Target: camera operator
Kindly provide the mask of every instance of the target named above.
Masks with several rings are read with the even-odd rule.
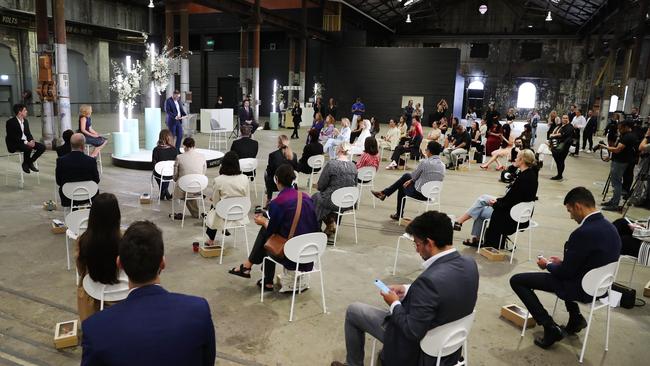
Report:
[[[650,208],[650,174],[647,173],[650,171],[650,129],[648,129],[642,139],[638,148],[639,154],[639,159],[640,165],[638,174],[637,179],[642,179],[646,182],[645,187],[645,191],[643,195],[637,205],[642,206],[646,208]]]
[[[620,211],[619,202],[621,197],[623,185],[623,176],[628,165],[635,163],[635,149],[638,145],[638,141],[632,132],[634,122],[630,120],[626,120],[618,124],[619,138],[614,146],[607,146],[600,143],[599,147],[607,150],[612,153],[610,173],[610,181],[613,188],[613,195],[611,200],[602,204],[602,210],[611,211]]]

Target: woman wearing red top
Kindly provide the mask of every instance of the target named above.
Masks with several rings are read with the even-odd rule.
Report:
[[[501,125],[498,123],[494,123],[490,128],[487,133],[486,143],[486,147],[485,156],[491,156],[492,152],[496,150],[500,147],[502,141],[501,134]]]
[[[378,170],[379,164],[379,160],[378,147],[377,140],[373,137],[369,137],[365,139],[364,146],[364,151],[361,155],[359,160],[356,164],[357,169],[364,167],[371,166]]]

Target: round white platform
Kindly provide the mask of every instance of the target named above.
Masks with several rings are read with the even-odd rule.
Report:
[[[142,170],[153,170],[152,157],[152,151],[150,150],[140,149],[139,152],[123,157],[117,157],[111,154],[113,165],[124,168]],[[220,165],[221,160],[225,154],[220,151],[196,148],[196,151],[202,153],[206,159],[208,168]]]

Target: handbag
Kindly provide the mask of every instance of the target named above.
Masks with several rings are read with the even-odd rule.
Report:
[[[621,284],[617,282],[614,282],[611,288],[614,291],[620,292],[622,294],[620,302],[620,306],[627,309],[631,309],[634,308],[636,299],[636,290]]]
[[[297,206],[296,209],[288,237],[286,238],[278,234],[274,234],[269,237],[264,245],[265,250],[272,256],[280,259],[284,258],[284,247],[287,241],[293,237],[298,221],[300,217],[302,205],[302,192],[297,192],[298,194]]]

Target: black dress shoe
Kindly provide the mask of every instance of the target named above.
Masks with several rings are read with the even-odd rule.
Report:
[[[583,329],[587,327],[587,322],[585,318],[581,315],[579,315],[574,317],[570,317],[568,322],[567,322],[566,326],[562,327],[561,325],[562,330],[566,332],[569,335],[573,335],[578,333]]]
[[[550,327],[544,327],[544,336],[540,338],[536,338],[534,341],[535,345],[536,345],[544,349],[547,349],[552,346],[555,342],[559,341],[564,338],[564,336],[561,328],[555,324]]]
[[[33,163],[30,163],[29,165],[29,169],[34,172],[39,172],[39,169],[36,168]]]
[[[563,177],[561,176],[556,176],[552,177],[549,179],[554,180],[559,181],[563,179]]]
[[[25,164],[21,164],[23,165],[21,166],[23,171],[24,172],[28,174],[30,173],[30,170],[29,165]]]

